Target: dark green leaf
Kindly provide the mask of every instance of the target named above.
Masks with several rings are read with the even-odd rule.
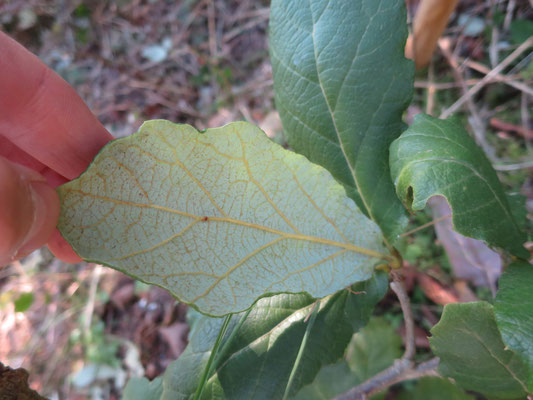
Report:
[[[514,219],[506,196],[494,170],[482,151],[469,136],[465,129],[453,120],[439,120],[426,115],[418,115],[413,125],[402,134],[391,146],[390,162],[397,193],[409,209],[420,210],[424,208],[429,198],[439,194],[446,198],[453,212],[453,224],[456,231],[466,236],[485,241],[489,245],[503,248],[518,256],[527,257],[528,253],[523,246],[525,236]]]
[[[405,9],[402,1],[368,0],[341,0],[332,2],[328,0],[296,1],[274,0],[271,6],[270,35],[270,52],[273,70],[276,105],[291,146],[314,162],[327,168],[345,187],[348,193],[365,213],[378,223],[389,240],[394,241],[405,225],[406,221],[404,209],[394,195],[394,188],[389,177],[388,156],[389,145],[403,130],[401,116],[412,96],[413,76],[412,63],[404,58],[404,47],[407,34]]]
[[[307,296],[296,297],[285,295],[258,304],[241,328],[225,359],[221,360],[216,375],[210,379],[208,388],[214,393],[224,392],[226,397],[232,399],[252,398],[257,399],[274,399],[282,397],[307,325],[306,319],[314,306],[312,299]],[[353,291],[363,291],[367,293],[353,294],[345,290],[321,301],[316,307],[320,307],[307,345],[309,350],[305,352],[292,387],[292,394],[296,393],[302,386],[312,381],[322,365],[330,364],[341,358],[350,339],[354,332],[366,324],[371,314],[373,307],[385,294],[387,286],[387,278],[381,273],[375,278],[352,287]]]
[[[402,353],[402,341],[400,336],[396,334],[394,328],[382,318],[372,318],[367,325],[354,335],[348,347],[345,359],[335,364],[326,366],[322,368],[314,381],[309,385],[303,387],[296,397],[295,400],[323,400],[330,399],[361,383],[390,366]]]
[[[430,340],[432,350],[440,359],[439,371],[444,375],[453,378],[459,386],[465,389],[479,392],[506,399],[524,396],[526,392],[527,369],[519,357],[512,351],[506,349],[496,323],[493,308],[488,302],[476,302],[475,303],[451,304],[446,305],[440,322],[431,329],[432,336]]]
[[[347,391],[354,386],[360,383],[357,379],[345,360],[342,360],[334,364],[325,366],[319,372],[314,381],[310,384],[302,388],[294,398],[294,400],[328,400],[333,398],[338,395]]]
[[[519,193],[506,193],[507,198],[513,217],[518,226],[520,230],[526,231],[528,223],[527,215],[528,213],[526,206],[527,197]]]
[[[533,265],[522,261],[513,263],[507,267],[499,282],[499,290],[496,297],[494,308],[497,324],[502,336],[504,342],[507,347],[516,352],[529,367],[528,382],[528,390],[533,393]]]
[[[123,392],[122,400],[160,400],[162,393],[162,379],[160,376],[152,381],[149,381],[145,378],[135,378],[130,379],[127,384]]]
[[[388,367],[398,358],[402,355],[402,340],[395,330],[387,321],[382,318],[373,318],[360,332],[355,335],[348,348],[347,353],[347,362],[360,383]]]
[[[529,20],[521,19],[517,19],[512,21],[510,27],[510,34],[511,42],[516,45],[520,45],[530,38],[533,34],[533,21]]]
[[[16,312],[24,312],[30,308],[33,303],[34,299],[33,293],[27,292],[29,293],[23,293],[14,301],[15,309]]]
[[[230,324],[227,335],[215,362],[215,370],[208,380],[202,395],[203,399],[221,398],[228,399],[280,399],[283,395],[308,322],[307,318],[314,307],[319,307],[303,358],[296,371],[291,393],[296,393],[302,386],[311,382],[322,366],[336,362],[341,358],[354,332],[366,324],[374,306],[386,292],[388,279],[386,274],[379,273],[371,279],[353,286],[352,291],[366,291],[355,295],[346,289],[323,299],[315,306],[315,300],[306,294],[284,294],[261,299],[252,309],[236,333],[231,335],[243,314],[234,315]],[[188,347],[178,360],[172,363],[164,374],[162,399],[190,399],[194,394],[223,320],[219,318],[210,318],[202,316],[195,322]]]
[[[475,400],[475,397],[467,394],[451,382],[450,380],[436,377],[422,377],[417,383],[413,390],[406,390],[400,393],[396,400],[429,400],[427,399],[436,400]]]

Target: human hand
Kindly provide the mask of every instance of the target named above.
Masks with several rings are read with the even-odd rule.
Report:
[[[77,262],[81,260],[55,228],[59,213],[59,200],[54,188],[78,176],[85,170],[96,154],[113,136],[103,127],[76,93],[65,81],[42,63],[39,59],[6,35],[0,31],[0,267],[28,254],[46,243],[56,256],[66,262]]]

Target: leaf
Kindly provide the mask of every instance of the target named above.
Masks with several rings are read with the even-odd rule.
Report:
[[[334,364],[323,367],[318,374],[312,383],[302,388],[292,400],[327,400],[332,399],[340,394],[345,392],[360,382],[355,379],[353,371],[352,371],[345,360],[342,360]]]
[[[203,399],[219,398],[228,399],[282,399],[291,372],[295,365],[295,359],[307,325],[307,319],[315,304],[314,300],[306,294],[282,294],[259,300],[239,328],[235,330],[243,314],[234,315],[228,329],[231,333],[227,335],[213,373],[210,377],[203,392]],[[308,340],[308,347],[297,369],[292,388],[294,394],[304,385],[312,381],[322,366],[336,362],[341,358],[354,332],[366,324],[376,303],[383,297],[387,290],[387,274],[380,272],[370,280],[352,286],[352,291],[366,291],[356,294],[344,290],[321,300],[315,307],[319,307],[315,322]],[[168,367],[163,377],[163,393],[160,399],[192,399],[223,319],[203,316],[195,320],[188,347],[180,357]]]
[[[475,397],[471,396],[460,389],[449,380],[437,377],[422,377],[417,383],[414,390],[405,390],[398,395],[396,400],[425,400],[429,399],[434,400],[475,400]]]
[[[389,241],[393,242],[408,223],[404,209],[394,194],[394,188],[389,178],[388,155],[389,144],[405,129],[400,117],[411,100],[413,87],[413,64],[404,58],[404,49],[407,33],[405,8],[402,1],[368,0],[340,0],[332,3],[328,0],[287,1],[273,0],[271,6],[270,33],[270,53],[273,70],[276,106],[280,114],[290,145],[313,162],[325,167],[345,186],[348,194],[366,214],[378,223]]]
[[[314,381],[302,389],[295,398],[295,400],[321,400],[330,399],[365,381],[393,364],[394,360],[400,357],[402,353],[402,339],[388,322],[382,318],[373,317],[367,325],[354,335],[348,347],[345,359],[338,363],[322,368]]]
[[[14,302],[15,310],[17,312],[24,312],[28,310],[34,302],[34,298],[33,293],[29,292],[25,293],[21,293],[18,297]]]
[[[397,194],[409,209],[422,210],[431,196],[441,195],[446,198],[453,212],[453,224],[456,231],[466,236],[485,241],[489,245],[502,248],[520,257],[528,258],[528,253],[522,245],[526,237],[520,230],[514,219],[505,194],[494,170],[482,151],[474,142],[463,128],[452,119],[441,120],[425,115],[417,115],[412,126],[392,143],[390,157],[391,173],[395,183]]]
[[[519,45],[523,43],[529,39],[533,34],[533,23],[531,20],[521,19],[515,19],[511,22],[510,29],[510,39],[513,44]]]
[[[494,310],[497,324],[502,336],[504,342],[506,346],[517,353],[529,368],[528,380],[527,384],[530,392],[533,393],[533,266],[526,262],[520,261],[511,264],[507,267],[499,282],[499,290],[495,299]]]
[[[502,262],[500,254],[491,249],[482,241],[476,239],[468,238],[454,231],[452,225],[451,218],[439,219],[452,214],[450,207],[446,199],[441,196],[434,196],[428,200],[428,204],[431,209],[434,221],[440,221],[435,223],[435,230],[438,238],[445,250],[454,273],[457,278],[469,280],[473,282],[475,286],[483,286],[488,287],[496,294],[496,283],[501,273],[502,267]]]
[[[525,231],[528,229],[528,211],[526,205],[527,197],[519,193],[506,193],[507,200],[511,210],[514,219],[518,226],[520,230]]]
[[[373,376],[390,366],[394,361],[402,355],[402,340],[393,327],[383,318],[374,317],[359,333],[356,333],[348,348],[346,357],[348,364],[359,382],[363,382]]]
[[[440,357],[439,372],[444,375],[454,379],[458,385],[465,389],[475,391],[504,399],[524,396],[526,392],[527,370],[520,358],[512,351],[506,349],[496,323],[493,308],[488,302],[475,302],[473,303],[459,303],[446,305],[440,322],[432,328],[430,341],[431,347],[436,356]]]
[[[62,186],[59,190],[62,206],[58,229],[82,258],[112,267],[145,282],[158,285],[168,290],[181,301],[191,304],[205,314],[216,315],[238,312],[250,307],[257,298],[279,292],[306,292],[315,297],[324,297],[357,281],[368,280],[378,259],[387,259],[378,227],[362,214],[326,170],[270,141],[259,129],[243,121],[200,133],[191,126],[174,124],[167,121],[145,122],[136,135],[112,141],[100,152],[88,170],[77,179]]]
[[[122,400],[160,400],[162,393],[162,378],[158,377],[152,381],[150,381],[143,377],[144,378],[132,377],[128,382],[125,388],[124,388]]]

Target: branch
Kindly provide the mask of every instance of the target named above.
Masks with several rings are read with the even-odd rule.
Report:
[[[436,369],[440,360],[436,357],[415,367],[412,359],[416,353],[413,315],[411,310],[409,298],[405,290],[403,283],[398,275],[394,273],[392,275],[393,280],[390,285],[400,302],[404,318],[406,330],[405,341],[405,352],[401,359],[396,360],[393,365],[386,369],[359,385],[336,397],[335,400],[364,400],[369,396],[382,390],[394,384],[405,380],[416,379],[424,376],[437,375]]]
[[[395,384],[406,380],[417,379],[426,376],[438,376],[436,369],[439,363],[439,358],[436,357],[426,362],[420,364],[413,369],[411,362],[402,358],[398,360],[390,367],[361,384],[336,397],[335,400],[365,400],[370,396],[382,390]]]
[[[411,361],[415,354],[416,349],[415,344],[415,340],[414,321],[410,305],[410,301],[405,289],[403,283],[396,274],[393,274],[393,280],[389,285],[399,299],[404,319],[406,331],[405,338],[405,352],[402,359]]]

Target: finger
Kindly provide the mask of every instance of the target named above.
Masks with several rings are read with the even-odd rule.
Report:
[[[0,155],[11,161],[29,168],[37,172],[44,177],[49,185],[56,187],[68,181],[67,179],[40,162],[10,142],[7,138],[0,136]]]
[[[39,59],[6,35],[0,31],[0,47],[2,51],[0,62],[0,134],[17,147],[35,159],[69,180],[78,176],[85,170],[96,154],[112,137],[98,121],[73,89],[61,78],[42,63]]]
[[[51,252],[58,258],[67,263],[78,263],[83,260],[76,254],[72,248],[61,235],[56,228],[48,240],[47,244]]]
[[[31,169],[13,163],[0,156],[0,267],[14,260],[24,256],[45,244],[56,226],[59,214],[59,199],[54,189],[46,183],[43,177]]]
[[[58,174],[23,151],[18,148],[5,138],[0,135],[0,157],[3,156],[8,159],[38,172],[42,177],[46,179],[47,183],[53,187],[56,187],[66,182],[67,179]],[[67,263],[76,263],[81,261],[81,260],[59,233],[56,229],[52,234],[48,241],[48,246],[54,255],[58,258]]]

